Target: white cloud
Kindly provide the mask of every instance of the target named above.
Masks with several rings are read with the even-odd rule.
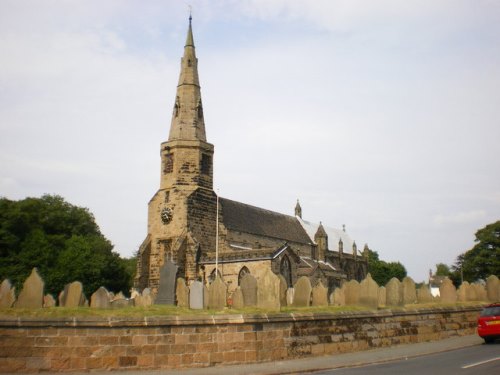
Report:
[[[478,210],[474,211],[466,212],[461,212],[454,214],[444,215],[440,214],[435,216],[433,220],[433,223],[438,226],[449,225],[476,223],[482,221],[487,215],[486,211],[482,210]]]

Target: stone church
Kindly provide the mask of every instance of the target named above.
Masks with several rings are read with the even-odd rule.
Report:
[[[183,277],[188,283],[194,280],[201,280],[207,283],[215,278],[216,272],[228,286],[229,293],[234,290],[247,272],[258,278],[269,267],[274,273],[283,275],[290,287],[302,276],[309,276],[313,285],[320,280],[330,291],[346,280],[354,279],[361,281],[367,274],[368,248],[365,244],[362,254],[345,231],[306,221],[302,217],[302,210],[297,200],[293,216],[275,212],[217,196],[213,190],[213,162],[214,146],[207,142],[196,56],[190,16],[188,30],[171,122],[168,140],[161,144],[161,176],[159,189],[148,203],[148,234],[139,249],[135,287],[141,290],[148,287],[154,292],[158,289],[161,268],[166,260],[171,260],[178,266],[177,277]]]

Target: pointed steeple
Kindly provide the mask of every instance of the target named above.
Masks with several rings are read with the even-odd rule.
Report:
[[[300,205],[298,198],[297,201],[295,208],[295,216],[299,216],[297,217],[302,218],[302,209]]]
[[[189,26],[184,49],[184,54],[181,60],[181,68],[172,117],[169,137],[168,141],[177,140],[196,140],[206,142],[205,128],[203,111],[197,65],[198,61],[196,57],[191,21],[193,17],[189,16]]]

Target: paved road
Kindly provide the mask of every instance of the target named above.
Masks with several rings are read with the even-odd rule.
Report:
[[[372,375],[399,374],[411,375],[422,374],[458,374],[463,375],[473,374],[477,375],[481,374],[490,375],[500,373],[500,341],[496,344],[488,345],[483,344],[465,348],[412,358],[399,360],[381,364],[361,366],[353,368],[335,369],[324,371],[303,373],[301,374],[328,375],[343,375],[368,374]]]

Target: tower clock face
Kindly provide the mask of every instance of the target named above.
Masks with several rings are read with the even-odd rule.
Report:
[[[161,219],[164,224],[167,224],[172,220],[173,214],[172,210],[168,207],[166,207],[161,210]]]

